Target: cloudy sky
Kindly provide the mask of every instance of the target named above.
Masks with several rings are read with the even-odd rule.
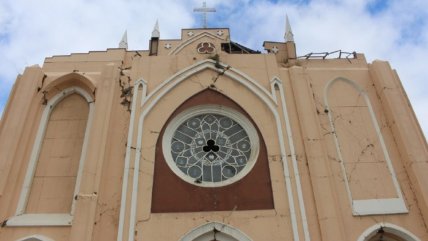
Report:
[[[209,16],[209,27],[229,27],[234,41],[258,50],[263,50],[262,45],[264,40],[283,41],[285,14],[288,13],[295,36],[299,56],[311,52],[319,52],[339,50],[364,53],[369,62],[377,59],[390,61],[393,68],[397,69],[409,97],[426,136],[428,135],[428,0],[268,0],[207,0],[207,5],[216,8],[218,12]],[[180,38],[180,28],[201,27],[201,16],[193,13],[193,8],[202,5],[202,0],[40,0],[0,0],[0,7],[0,113],[2,113],[15,78],[26,66],[43,63],[44,57],[117,47],[124,30],[128,30],[129,49],[147,49],[150,35],[155,21],[159,19],[162,38]]]

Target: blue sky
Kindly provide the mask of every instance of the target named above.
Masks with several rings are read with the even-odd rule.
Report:
[[[256,50],[263,50],[262,44],[264,40],[283,41],[285,14],[288,13],[294,32],[298,55],[303,55],[310,52],[334,51],[339,49],[350,52],[355,51],[365,54],[369,62],[377,59],[390,61],[393,68],[397,70],[426,136],[428,134],[428,71],[426,57],[428,50],[428,1],[424,0],[401,1],[397,0],[270,0],[207,0],[207,6],[216,8],[218,12],[209,15],[209,27],[230,27],[233,40]],[[0,67],[0,112],[2,112],[13,83],[17,75],[23,72],[25,66],[37,64],[42,65],[44,57],[116,47],[125,29],[128,29],[129,49],[147,49],[151,31],[155,22],[159,19],[162,38],[179,38],[181,28],[201,27],[201,15],[193,13],[193,8],[203,5],[201,0],[159,0],[155,1],[127,0],[64,0],[60,1],[50,0],[29,1],[23,0],[1,0],[0,5],[0,53],[2,60]]]
[[[387,10],[390,3],[390,1],[386,0],[375,0],[367,3],[366,8],[369,13],[375,15],[380,13],[385,10]]]

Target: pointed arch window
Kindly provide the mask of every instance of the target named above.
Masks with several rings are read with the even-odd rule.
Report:
[[[215,222],[211,222],[202,225],[192,230],[182,237],[181,236],[180,241],[239,241],[252,241],[247,235],[243,233],[238,229],[234,227],[221,223]]]
[[[422,240],[409,231],[399,226],[389,223],[377,223],[363,232],[357,240],[358,241],[420,241]]]
[[[89,132],[94,106],[92,96],[79,87],[72,87],[62,91],[49,100],[43,112],[27,169],[15,216],[6,221],[8,226],[62,226],[71,225],[75,203],[75,197],[79,191],[81,175],[85,158]]]
[[[16,240],[17,241],[55,241],[51,239],[41,235],[32,235],[30,236]]]
[[[384,231],[383,228],[380,228],[373,237],[367,240],[370,241],[408,241],[391,233],[387,232]]]

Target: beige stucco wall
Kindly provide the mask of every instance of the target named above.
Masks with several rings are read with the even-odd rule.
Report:
[[[356,240],[369,228],[378,224],[392,224],[407,230],[422,240],[428,240],[427,220],[428,216],[427,183],[426,175],[428,155],[426,142],[396,74],[385,62],[376,61],[369,65],[360,53],[355,59],[297,60],[289,59],[286,64],[274,54],[228,54],[220,50],[220,44],[227,41],[229,29],[222,29],[225,35],[217,36],[218,29],[209,29],[206,33],[202,30],[183,30],[183,40],[160,40],[158,56],[148,56],[148,51],[129,51],[118,49],[46,58],[43,67],[31,66],[17,79],[0,124],[0,221],[5,221],[0,230],[0,240],[14,240],[36,234],[43,235],[57,241],[74,240],[117,240],[118,227],[123,227],[123,240],[128,240],[128,231],[135,227],[135,240],[178,240],[189,231],[203,224],[216,221],[234,227],[255,241],[270,240],[292,240],[298,236],[299,240],[328,241]],[[235,101],[252,117],[265,141],[268,156],[275,210],[264,210],[152,214],[150,211],[156,142],[167,119],[178,106],[191,96],[207,88],[214,89]],[[79,86],[94,97],[94,109],[79,192],[74,201],[76,206],[72,225],[60,227],[9,227],[6,221],[14,217],[44,107],[43,100],[52,98],[69,86]],[[366,147],[373,145],[372,157],[366,156],[369,170],[360,169],[355,174],[352,168],[345,168],[348,175],[356,175],[350,182],[352,196],[358,199],[373,199],[397,196],[380,144],[379,137],[370,125],[367,103],[360,98],[355,106],[348,106],[352,118],[362,116],[354,113],[364,107],[364,124],[351,124],[334,134],[328,111],[335,111],[334,107],[327,108],[325,98],[337,105],[345,103],[348,97],[353,95],[358,99],[359,94],[347,84],[334,85],[334,96],[325,96],[327,83],[338,78],[352,81],[366,93],[374,113],[408,212],[397,214],[354,215],[335,139],[337,133],[340,145],[349,145],[353,148],[342,148],[344,157],[355,156]],[[217,49],[211,54],[198,54],[195,47],[201,42],[213,42]],[[135,100],[128,104],[133,96],[121,96],[128,87],[142,83],[133,93]],[[206,60],[217,52],[222,69],[216,68],[215,60]],[[136,157],[140,157],[138,178],[133,178]],[[135,226],[132,222],[132,196],[137,197],[135,205]],[[359,133],[358,139],[366,139],[366,146],[358,143],[352,133]],[[127,158],[129,162],[129,175],[124,177],[124,169]],[[380,183],[371,190],[367,180]],[[123,180],[129,182],[122,199]],[[123,220],[120,219],[120,207],[125,203]],[[197,38],[194,42],[187,31],[194,31]],[[360,129],[369,130],[367,139]],[[172,44],[171,50],[164,47],[167,42]],[[370,172],[373,168],[379,168],[379,172]]]

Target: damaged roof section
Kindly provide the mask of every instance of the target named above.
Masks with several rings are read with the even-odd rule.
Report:
[[[221,46],[221,50],[226,52],[230,54],[259,54],[262,52],[254,50],[253,50],[235,42],[231,41],[227,42],[229,43],[222,43]]]

